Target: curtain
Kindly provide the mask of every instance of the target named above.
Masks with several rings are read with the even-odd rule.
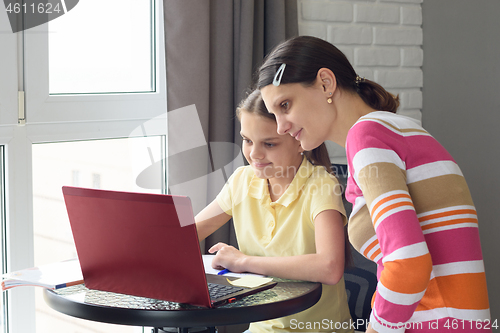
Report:
[[[297,0],[164,0],[164,13],[167,81],[168,129],[168,180],[170,193],[190,195],[195,215],[213,200],[235,168],[244,163],[240,150],[239,123],[235,116],[235,108],[248,91],[253,74],[267,53],[280,42],[298,34]],[[237,246],[231,222],[206,239],[205,249],[219,241]]]

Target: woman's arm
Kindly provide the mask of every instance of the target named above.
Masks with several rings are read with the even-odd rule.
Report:
[[[225,213],[219,205],[215,199],[206,207],[200,212],[196,215],[195,219],[196,225],[199,241],[203,240],[217,230],[223,225],[228,222],[231,216]]]
[[[317,215],[314,221],[315,227],[315,231],[316,253],[295,256],[281,257],[270,257],[248,256],[242,253],[233,247],[226,244],[220,243],[213,246],[209,251],[210,253],[218,252],[213,260],[212,265],[219,268],[223,267],[235,272],[249,272],[289,279],[293,279],[320,282],[326,284],[336,284],[343,277],[344,267],[344,232],[342,215],[337,210],[325,210]]]

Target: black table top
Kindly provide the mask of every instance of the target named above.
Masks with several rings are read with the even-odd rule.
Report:
[[[246,297],[233,303],[214,308],[206,308],[166,301],[88,289],[83,284],[56,290],[44,290],[44,299],[50,307],[62,313],[76,317],[100,322],[136,326],[165,327],[210,327],[248,323],[286,316],[302,311],[312,306],[320,299],[322,289],[319,283],[275,279],[278,283],[274,288]]]

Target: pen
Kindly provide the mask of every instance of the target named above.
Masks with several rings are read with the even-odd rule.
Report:
[[[218,275],[223,275],[227,273],[231,273],[230,272],[228,269],[225,269],[221,270],[221,271],[216,274]]]

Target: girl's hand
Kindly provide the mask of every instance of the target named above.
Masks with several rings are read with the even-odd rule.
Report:
[[[234,247],[223,243],[218,243],[211,247],[208,252],[213,253],[217,252],[215,256],[212,261],[212,268],[217,269],[223,269],[225,268],[233,272],[238,273],[245,272],[243,263],[246,256],[241,252]]]

